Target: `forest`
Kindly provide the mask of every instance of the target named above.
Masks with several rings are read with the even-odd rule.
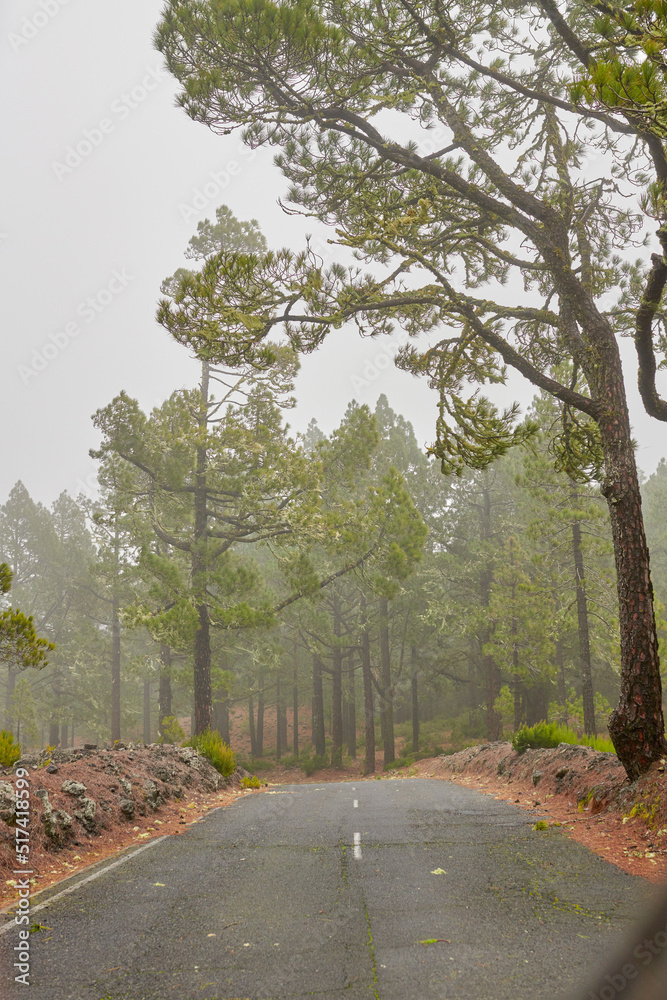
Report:
[[[249,762],[288,758],[310,769],[363,757],[365,771],[454,750],[473,742],[506,738],[522,726],[549,719],[569,726],[581,736],[604,736],[619,684],[618,604],[609,516],[597,483],[576,481],[557,462],[562,409],[546,392],[536,396],[525,420],[528,440],[485,468],[443,477],[438,460],[423,453],[409,422],[381,395],[374,409],[351,402],[334,432],[326,437],[312,420],[305,435],[292,434],[287,421],[297,360],[286,351],[269,373],[221,369],[204,361],[198,390],[178,390],[148,415],[123,393],[96,413],[100,494],[94,499],[62,493],[49,508],[33,501],[20,481],[0,509],[0,559],[12,567],[11,599],[32,616],[36,632],[53,646],[40,669],[25,669],[16,654],[3,674],[5,727],[25,748],[116,741],[170,741],[213,727],[230,743],[230,713],[242,715],[251,750]],[[661,635],[663,596],[667,597],[667,463],[663,462],[642,488]],[[263,736],[266,712],[275,720],[271,743]],[[306,718],[311,739],[299,739],[298,726]]]
[[[606,733],[631,780],[665,753],[659,646],[664,637],[663,463],[644,484],[637,468],[620,340],[634,341],[641,403],[656,421],[667,419],[659,381],[665,353],[663,294],[667,279],[667,154],[664,147],[665,16],[661,4],[576,4],[564,16],[553,2],[520,5],[358,4],[194,3],[168,0],[155,30],[154,43],[179,88],[176,104],[194,121],[223,136],[237,130],[247,148],[276,148],[275,164],[289,183],[283,207],[330,227],[326,247],[307,240],[301,251],[269,247],[257,220],[240,221],[226,204],[199,224],[184,253],[190,264],[163,281],[157,323],[202,364],[198,389],[176,391],[148,414],[123,390],[95,413],[99,494],[90,499],[61,495],[49,510],[33,502],[18,482],[1,511],[6,725],[24,743],[180,738],[183,718],[195,736],[213,728],[230,739],[230,713],[243,712],[254,759],[269,753],[263,722],[268,708],[276,715],[275,756],[300,755],[337,766],[364,749],[366,771],[404,756],[493,739],[541,720],[559,720],[587,738]],[[380,397],[373,411],[352,401],[334,433],[292,434],[287,421],[299,362],[345,324],[355,324],[362,336],[379,337],[399,329],[411,338],[394,360],[440,394],[432,442],[425,453],[395,401]],[[510,368],[529,382],[535,394],[527,413],[497,406],[487,388],[507,383]],[[311,741],[300,747],[295,719],[310,714]]]

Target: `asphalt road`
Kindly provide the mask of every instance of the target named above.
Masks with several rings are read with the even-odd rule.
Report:
[[[57,899],[33,916],[48,928],[30,935],[30,988],[12,982],[16,929],[0,935],[7,1000],[259,1000],[301,1000],[305,997],[377,1000],[526,1000],[561,997],[585,982],[597,960],[609,951],[645,904],[646,883],[620,871],[556,830],[533,831],[534,817],[492,797],[440,781],[406,779],[392,781],[283,786],[245,798],[208,815],[181,836],[167,838]],[[63,885],[34,899],[35,905],[62,892]]]

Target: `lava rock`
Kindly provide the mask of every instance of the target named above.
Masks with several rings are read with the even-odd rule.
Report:
[[[65,793],[78,798],[83,798],[86,793],[86,786],[82,783],[68,779],[65,780],[61,786],[61,790]]]
[[[135,809],[135,805],[133,800],[129,799],[121,799],[119,806],[120,810],[128,820],[132,820],[134,817]]]
[[[16,815],[16,808],[17,800],[12,786],[6,782],[0,782],[0,818],[9,825],[13,825]]]
[[[85,797],[80,800],[80,809],[74,811],[75,817],[80,820],[85,829],[89,832],[93,832],[96,828],[95,817],[97,805],[93,799]]]

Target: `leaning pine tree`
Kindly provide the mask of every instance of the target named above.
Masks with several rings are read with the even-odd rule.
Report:
[[[446,473],[485,465],[524,437],[531,428],[514,425],[516,406],[502,413],[469,385],[504,382],[508,365],[567,406],[581,442],[601,447],[604,458],[603,493],[609,506],[617,570],[622,662],[621,696],[610,722],[611,737],[628,775],[634,779],[665,751],[658,654],[648,554],[617,333],[619,324],[633,325],[632,307],[613,307],[624,268],[615,250],[629,247],[643,220],[619,204],[615,194],[624,181],[623,146],[638,138],[638,155],[651,140],[638,123],[613,110],[574,103],[572,86],[590,64],[598,38],[593,5],[569,4],[567,21],[552,0],[506,4],[464,0],[453,9],[439,2],[307,0],[168,0],[155,40],[182,87],[180,102],[190,116],[221,134],[241,126],[246,143],[279,145],[278,164],[290,182],[291,205],[336,227],[338,241],[377,266],[373,277],[337,266],[314,273],[299,287],[293,283],[284,311],[238,336],[255,346],[277,321],[289,320],[292,336],[308,346],[350,317],[367,333],[387,332],[396,321],[413,334],[442,327],[445,336],[425,352],[403,351],[400,364],[429,378],[441,395],[435,450]],[[562,382],[556,373],[566,359],[574,366],[574,380]],[[586,162],[586,154],[603,150],[600,169]]]

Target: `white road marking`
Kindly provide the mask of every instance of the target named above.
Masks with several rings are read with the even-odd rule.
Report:
[[[360,832],[355,832],[353,836],[354,843],[353,850],[353,854],[355,859],[362,859],[361,842]]]
[[[47,907],[57,900],[77,890],[82,886],[96,879],[107,872],[131,859],[135,857],[140,853],[162,841],[167,839],[167,834],[158,838],[153,839],[136,850],[101,869],[50,897],[45,902],[30,907],[30,916]],[[12,929],[16,929],[17,925],[14,920],[0,927],[0,937]]]
[[[353,806],[354,808],[358,808],[358,801],[356,798],[353,803]]]

